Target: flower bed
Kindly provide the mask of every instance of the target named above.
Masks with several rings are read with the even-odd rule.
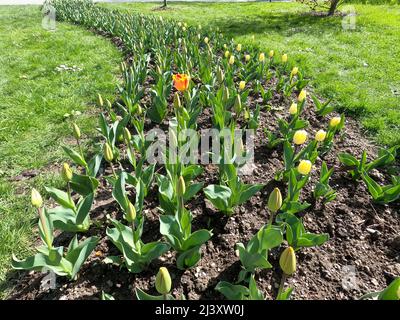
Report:
[[[103,140],[90,160],[79,147],[80,129],[73,125],[77,148],[63,147],[74,165],[64,164],[61,173],[67,185],[66,192],[49,187],[45,190],[59,206],[46,209],[39,193],[33,189],[32,203],[38,210],[40,236],[43,242],[36,255],[25,260],[12,259],[14,269],[40,270],[44,267],[59,275],[56,288],[47,290],[40,285],[41,274],[25,275],[12,294],[12,298],[86,298],[94,295],[98,298],[179,299],[184,296],[188,299],[311,299],[357,298],[372,290],[380,290],[393,283],[379,298],[397,298],[399,266],[396,256],[398,251],[400,178],[396,160],[398,147],[378,150],[362,137],[355,122],[336,113],[333,107],[310,93],[301,71],[291,66],[287,54],[278,57],[272,50],[266,54],[253,47],[245,47],[227,39],[216,30],[209,30],[159,18],[111,11],[95,6],[89,1],[53,0],[59,19],[79,24],[111,37],[127,52],[127,61],[121,64],[123,79],[116,102],[104,101],[98,94],[98,104],[101,111],[99,130]],[[211,141],[214,147],[210,152],[202,146]]]

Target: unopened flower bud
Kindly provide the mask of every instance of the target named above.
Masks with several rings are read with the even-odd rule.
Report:
[[[98,94],[98,103],[99,107],[103,107],[104,106],[103,99],[101,95],[102,94]]]
[[[281,58],[283,63],[286,63],[288,59],[288,58],[287,54],[283,54]]]
[[[281,268],[284,273],[285,274],[289,276],[295,273],[296,269],[296,258],[294,250],[292,247],[287,247],[282,253],[280,257],[279,263]]]
[[[281,208],[282,204],[282,196],[280,191],[278,188],[274,188],[273,192],[270,195],[268,201],[268,207],[271,212],[275,213]]]
[[[204,43],[208,44],[209,42],[209,38],[207,37],[204,38]]]
[[[224,79],[225,76],[223,71],[222,68],[218,67],[217,74],[217,79],[220,84],[223,83]]]
[[[246,84],[246,82],[244,81],[240,81],[239,85],[239,89],[242,90],[245,88]]]
[[[79,128],[74,122],[73,125],[73,134],[75,138],[75,139],[79,140],[81,137],[81,133]]]
[[[182,176],[180,176],[177,182],[176,191],[177,195],[181,197],[185,194],[186,190],[186,187],[184,179]]]
[[[64,181],[68,183],[69,182],[72,180],[73,174],[73,173],[68,163],[64,163],[61,171],[61,175]]]
[[[235,56],[233,55],[231,55],[229,59],[229,64],[232,65],[234,64],[235,60]]]
[[[245,56],[245,60],[246,62],[250,61],[250,57],[251,58],[249,54],[246,54]]]
[[[298,96],[298,100],[299,102],[303,102],[305,99],[307,95],[307,94],[306,90],[302,89]]]
[[[293,67],[292,72],[291,70],[291,75],[292,77],[296,75],[297,75],[298,71],[298,67]]]
[[[292,103],[289,109],[289,113],[292,115],[295,115],[297,113],[298,107],[296,103]]]
[[[34,207],[39,208],[42,206],[43,202],[42,198],[39,192],[34,188],[33,188],[31,192],[31,202]]]
[[[240,52],[242,48],[242,45],[241,44],[237,44],[236,49],[236,51]]]
[[[223,90],[223,100],[226,101],[228,100],[230,96],[229,91],[229,89],[225,86]]]
[[[181,107],[181,103],[180,98],[178,92],[175,92],[174,97],[174,101],[173,99],[174,106],[176,109],[180,109]]]
[[[170,292],[172,283],[170,275],[166,267],[161,267],[158,272],[156,277],[155,286],[157,291],[161,294],[165,295],[169,293]]]
[[[106,98],[106,102],[108,110],[111,110],[112,109],[112,105],[110,101],[107,99]]]
[[[128,222],[133,222],[136,218],[136,210],[133,204],[129,201],[128,200],[127,214],[126,219],[127,217]]]
[[[224,54],[225,58],[228,58],[230,55],[230,53],[227,49]]]
[[[341,117],[333,117],[330,121],[330,125],[331,127],[335,127],[340,124],[341,121]]]
[[[234,110],[237,115],[240,114],[241,110],[242,110],[242,106],[241,99],[240,95],[238,94],[236,97],[234,105]]]
[[[269,58],[272,58],[274,55],[274,50],[270,50],[269,53]]]
[[[260,53],[259,56],[259,62],[264,62],[265,60],[265,54],[264,53]]]
[[[132,137],[130,132],[128,128],[126,127],[125,126],[123,130],[123,134],[125,141],[125,143],[128,144],[130,142]]]
[[[107,162],[111,162],[113,159],[114,158],[112,150],[108,142],[104,144],[103,151],[104,157]]]

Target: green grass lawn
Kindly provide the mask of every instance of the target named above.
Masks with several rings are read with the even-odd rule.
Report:
[[[166,16],[195,25],[218,27],[223,33],[241,43],[251,43],[252,36],[255,35],[255,42],[265,50],[273,49],[281,53],[286,52],[295,64],[301,67],[310,78],[317,93],[326,98],[333,98],[339,107],[349,114],[360,116],[363,126],[368,134],[382,144],[392,145],[400,142],[400,36],[400,6],[386,6],[356,5],[356,29],[347,31],[342,29],[342,17],[320,17],[305,15],[309,8],[295,3],[260,3],[169,3],[169,10],[152,10],[160,4],[152,3],[102,4],[106,6],[124,9],[134,12],[147,13]]]
[[[95,105],[97,92],[102,92],[105,97],[114,96],[119,71],[118,66],[123,57],[111,42],[79,27],[58,23],[56,32],[44,30],[41,25],[41,14],[38,6],[0,6],[0,169],[0,283],[4,278],[10,266],[11,253],[15,252],[20,257],[32,249],[32,245],[36,238],[32,235],[31,220],[36,217],[30,206],[29,190],[33,185],[42,191],[45,184],[60,184],[57,171],[60,163],[64,157],[60,145],[70,140],[70,121],[65,121],[63,115],[74,110],[81,111],[82,115],[76,118],[85,136],[89,137],[94,134],[97,121],[97,113]],[[15,181],[16,177],[29,170],[37,170],[38,174],[34,178]],[[65,71],[57,72],[55,68],[61,65],[76,66],[83,70],[76,72]]]

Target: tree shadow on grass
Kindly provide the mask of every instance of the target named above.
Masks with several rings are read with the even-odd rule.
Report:
[[[341,19],[343,18],[337,16],[333,17],[329,17],[300,12],[278,12],[271,12],[250,16],[241,16],[220,18],[210,22],[210,26],[214,27],[218,27],[220,31],[231,36],[244,36],[254,34],[258,34],[279,33],[280,36],[289,37],[299,34],[304,34],[316,37],[324,33],[331,32],[338,32],[342,30]]]

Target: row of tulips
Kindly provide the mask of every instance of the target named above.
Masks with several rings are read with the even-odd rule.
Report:
[[[268,259],[270,250],[282,250],[279,262],[282,272],[282,279],[276,299],[289,299],[293,289],[284,287],[286,279],[296,271],[296,252],[306,247],[324,245],[329,235],[308,233],[297,214],[311,206],[308,202],[300,202],[302,189],[309,183],[318,157],[324,157],[332,148],[335,138],[345,126],[345,116],[330,116],[335,109],[327,102],[322,102],[312,96],[317,113],[327,128],[318,130],[311,139],[312,128],[304,117],[305,110],[311,107],[306,88],[307,81],[297,67],[290,67],[288,55],[284,54],[278,59],[272,49],[267,55],[255,47],[245,47],[225,38],[218,30],[210,30],[156,17],[123,13],[99,7],[86,0],[53,0],[59,19],[86,26],[121,39],[127,53],[132,54],[132,65],[121,64],[123,81],[119,86],[119,99],[114,102],[106,101],[99,94],[98,104],[105,112],[101,114],[99,130],[105,143],[91,159],[86,159],[79,142],[81,138],[80,129],[74,123],[72,132],[78,143],[77,150],[64,146],[65,152],[75,165],[74,171],[65,163],[61,173],[67,185],[66,192],[53,188],[45,189],[58,205],[55,209],[45,209],[39,192],[32,190],[32,204],[38,211],[40,236],[44,243],[36,255],[22,261],[13,258],[13,267],[17,269],[38,269],[46,267],[58,274],[75,279],[80,268],[100,239],[94,236],[78,243],[78,236],[74,237],[65,253],[64,247],[54,247],[54,229],[84,234],[90,227],[90,212],[100,182],[103,178],[112,189],[112,195],[124,216],[122,220],[110,219],[106,235],[119,250],[121,255],[108,257],[103,261],[127,268],[131,273],[141,273],[154,260],[170,250],[177,251],[176,268],[183,270],[194,266],[201,260],[202,246],[214,236],[211,229],[192,230],[192,215],[186,204],[202,191],[215,210],[229,216],[236,213],[236,207],[244,203],[263,188],[265,184],[246,184],[240,174],[241,165],[233,159],[246,153],[245,149],[234,150],[232,160],[223,156],[218,159],[219,183],[206,186],[199,180],[205,168],[195,163],[187,164],[183,159],[183,151],[175,158],[169,153],[163,155],[164,165],[146,162],[147,156],[153,145],[147,140],[146,129],[169,119],[176,132],[169,136],[169,143],[181,151],[190,138],[177,139],[185,129],[197,129],[200,117],[205,109],[210,109],[213,128],[231,131],[230,141],[235,141],[234,129],[258,129],[260,112],[267,112],[274,93],[281,95],[287,105],[287,117],[279,119],[279,131],[273,132],[264,127],[266,139],[265,148],[283,150],[283,169],[275,173],[275,179],[285,185],[285,198],[277,187],[269,196],[268,207],[270,218],[254,235],[247,244],[237,243],[236,248],[242,267],[235,283],[219,282],[215,289],[230,299],[265,299],[264,294],[258,289],[255,275],[258,270],[273,268]],[[381,151],[379,159],[367,164],[366,155],[359,161],[350,155],[341,153],[340,158],[355,179],[363,178],[375,200],[388,202],[397,200],[400,193],[400,178],[393,178],[393,185],[381,187],[368,176],[368,170],[392,164],[395,160],[397,148]],[[145,200],[154,185],[158,187],[160,232],[162,239],[148,243],[142,241],[143,228],[146,221]],[[171,280],[167,269],[162,267],[157,275],[155,287],[160,296],[153,296],[136,288],[137,299],[175,299],[171,294]],[[314,197],[326,203],[335,199],[336,194],[328,182],[334,170],[322,162],[320,177],[314,188]],[[250,102],[250,96],[261,102],[254,107]],[[103,293],[103,299],[113,299],[110,295]],[[134,197],[128,190],[134,188]]]

